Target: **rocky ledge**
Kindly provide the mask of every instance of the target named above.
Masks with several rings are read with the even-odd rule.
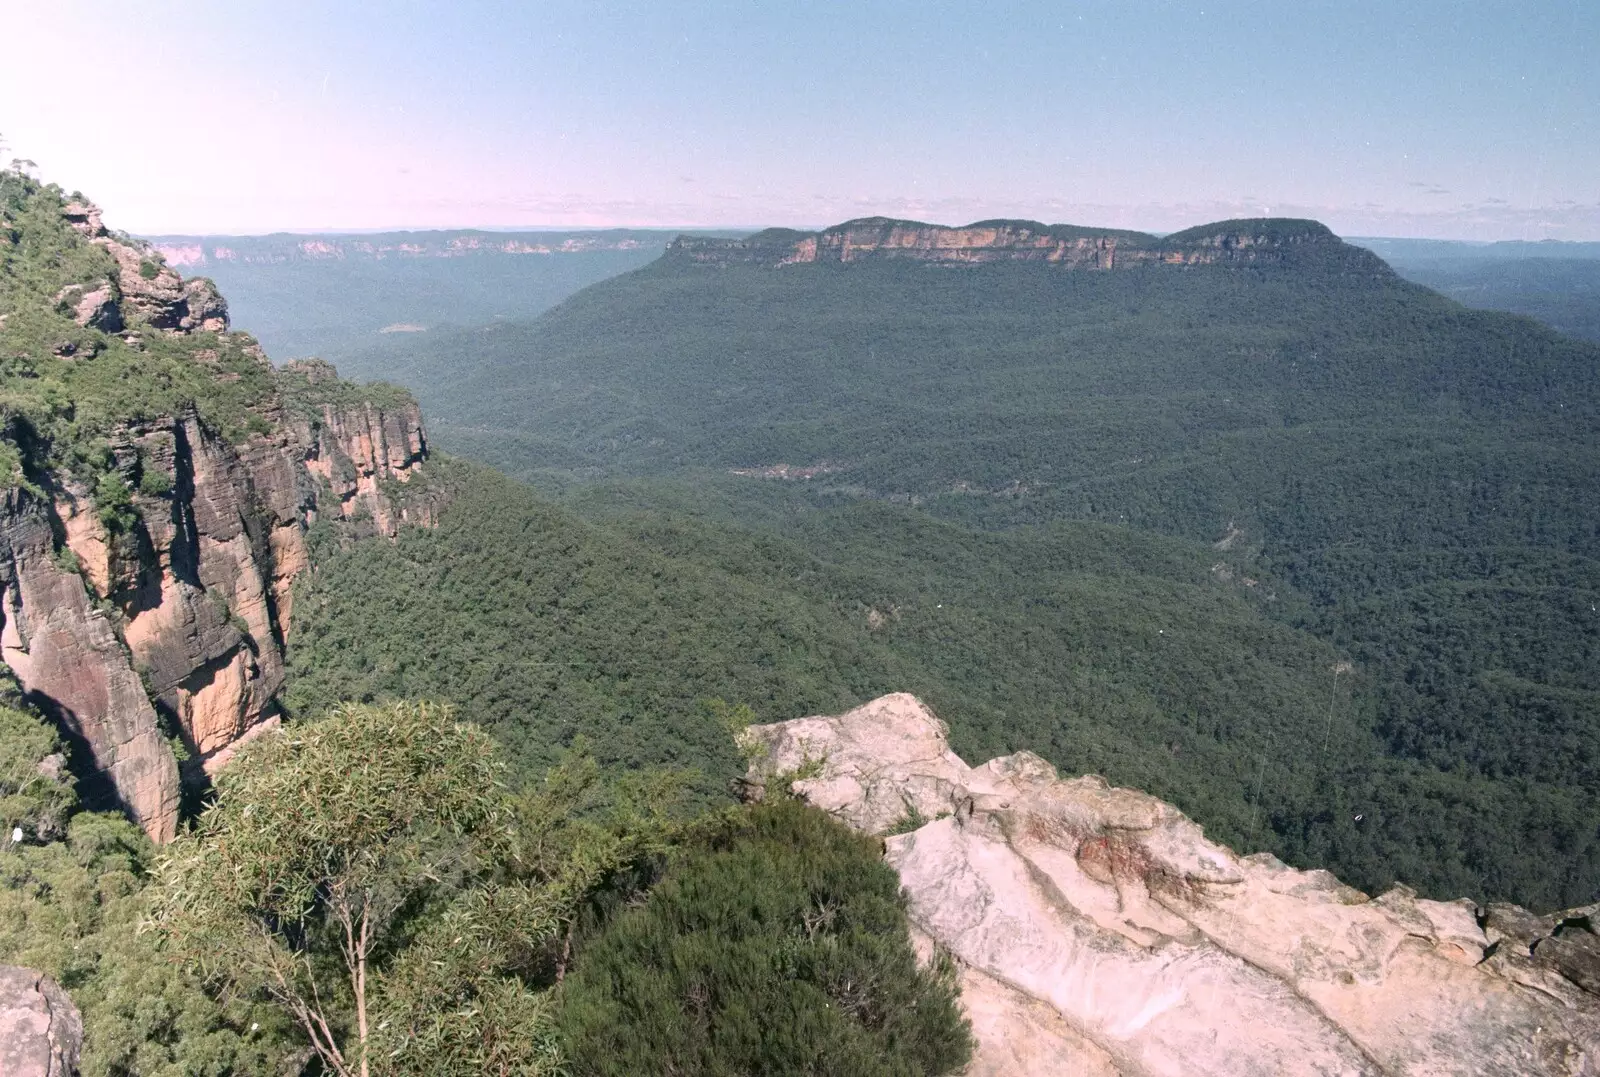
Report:
[[[1048,763],[1026,751],[972,768],[950,751],[942,723],[917,698],[889,695],[837,717],[815,717],[747,729],[745,747],[753,753],[752,789],[776,780],[860,830],[885,834],[885,859],[900,873],[920,946],[948,951],[961,969],[963,999],[979,1044],[971,1076],[1378,1074],[1581,1075],[1600,1071],[1600,905],[1540,917],[1514,906],[1424,900],[1402,886],[1371,898],[1323,871],[1296,871],[1267,854],[1241,856],[1206,839],[1200,827],[1163,801],[1089,777],[1061,780]]]
[[[1163,237],[1131,231],[1045,224],[1021,220],[992,220],[954,227],[877,217],[849,221],[814,233],[772,228],[741,239],[678,236],[667,248],[667,262],[687,265],[776,267],[882,261],[905,261],[938,265],[977,265],[1007,262],[1031,262],[1078,270],[1115,270],[1154,265],[1175,266],[1215,265],[1260,266],[1315,262],[1364,273],[1388,274],[1385,264],[1369,252],[1343,243],[1326,226],[1311,220],[1267,218],[1217,222]]]

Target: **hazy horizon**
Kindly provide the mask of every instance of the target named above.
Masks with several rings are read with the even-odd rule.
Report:
[[[12,20],[8,62],[0,72],[0,137],[46,179],[83,191],[105,207],[108,224],[139,234],[231,235],[489,228],[511,230],[627,227],[711,230],[810,225],[876,215],[951,223],[1005,217],[1162,232],[1239,216],[1313,217],[1345,236],[1478,240],[1600,239],[1600,102],[1592,91],[1600,11],[1573,0],[1463,5],[1427,0],[1397,11],[1376,1],[1304,8],[1256,2],[1025,3],[938,7],[899,2],[772,7],[732,3],[394,4],[377,17],[358,4],[306,8],[246,1],[204,12],[161,0],[135,8],[100,0],[30,6]]]

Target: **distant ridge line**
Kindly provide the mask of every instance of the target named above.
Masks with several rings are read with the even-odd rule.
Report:
[[[773,227],[739,239],[680,235],[667,246],[666,259],[677,264],[779,266],[900,259],[938,264],[980,264],[1023,261],[1059,265],[1067,268],[1108,270],[1142,265],[1275,264],[1311,257],[1341,263],[1345,269],[1388,275],[1388,267],[1373,253],[1344,243],[1328,227],[1314,220],[1286,218],[1238,219],[1207,224],[1162,237],[1134,231],[1003,219],[983,220],[959,227],[882,217],[850,220],[815,232]]]

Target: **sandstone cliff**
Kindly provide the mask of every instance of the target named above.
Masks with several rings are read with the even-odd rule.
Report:
[[[106,230],[95,207],[34,187],[10,202],[9,249],[27,270],[9,280],[0,328],[24,327],[2,341],[36,382],[58,377],[64,389],[42,404],[6,411],[0,449],[19,462],[0,500],[0,651],[32,702],[55,718],[70,738],[89,804],[124,807],[159,842],[174,834],[180,793],[174,737],[193,766],[210,770],[225,759],[234,745],[274,720],[284,675],[293,581],[307,567],[306,529],[320,516],[344,519],[392,536],[402,521],[430,522],[433,509],[425,500],[396,496],[427,458],[427,442],[415,401],[393,389],[366,390],[339,381],[324,363],[276,373],[251,338],[228,331],[227,306],[207,280],[184,280],[144,244]],[[34,305],[17,281],[37,278],[42,264],[79,275]],[[231,416],[228,430],[170,384],[180,376],[208,393],[209,412]],[[65,394],[70,411],[49,402]]]
[[[962,969],[963,999],[980,1045],[970,1075],[1154,1074],[1560,1074],[1600,1074],[1600,905],[1541,917],[1515,907],[1421,900],[1402,886],[1372,899],[1324,872],[1293,870],[1269,855],[1242,856],[1206,840],[1200,828],[1167,803],[1090,777],[1061,780],[1044,760],[1025,752],[971,768],[949,750],[941,722],[914,697],[894,694],[837,717],[810,718],[748,729],[756,783],[799,772],[793,791],[865,832],[886,833],[885,858],[900,873],[921,945],[947,949]]]
[[[1310,220],[1266,219],[1219,222],[1163,237],[1128,231],[1095,229],[1012,220],[983,221],[957,228],[877,217],[845,222],[814,234],[774,228],[738,240],[679,235],[668,247],[666,258],[671,262],[717,266],[742,265],[768,267],[898,260],[938,265],[973,265],[1003,262],[1033,262],[1080,270],[1114,270],[1153,265],[1274,265],[1314,257],[1363,273],[1388,274],[1387,267],[1372,253],[1346,245],[1322,224]]]

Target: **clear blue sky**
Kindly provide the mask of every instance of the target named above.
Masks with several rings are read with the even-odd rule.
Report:
[[[2,0],[6,58],[0,66],[0,137],[49,178],[101,201],[112,224],[142,233],[531,225],[817,225],[875,212],[955,223],[996,215],[1166,230],[1232,215],[1313,215],[1345,234],[1600,239],[1600,4],[1589,0],[1346,2],[1119,0],[1010,4],[737,2],[336,4]]]

